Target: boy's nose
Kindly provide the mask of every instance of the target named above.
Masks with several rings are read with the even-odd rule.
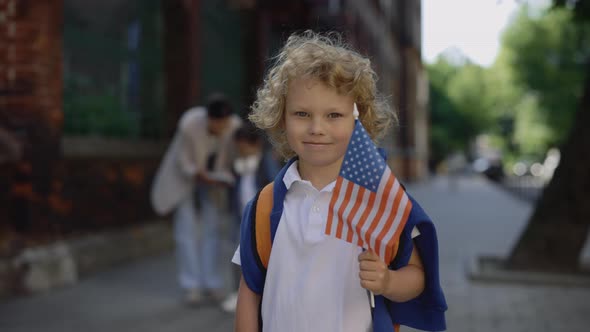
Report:
[[[312,119],[311,123],[310,121],[309,133],[313,135],[319,135],[323,134],[323,124],[321,119],[319,119],[315,118],[317,119]]]

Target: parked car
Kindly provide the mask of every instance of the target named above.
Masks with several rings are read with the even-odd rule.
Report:
[[[505,176],[503,168],[502,162],[498,157],[498,159],[494,158],[496,159],[481,157],[473,160],[472,166],[475,171],[484,175],[493,181],[500,182]]]

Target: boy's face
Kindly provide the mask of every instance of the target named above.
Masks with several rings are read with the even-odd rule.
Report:
[[[301,168],[306,169],[322,170],[338,172],[354,128],[353,107],[353,97],[340,95],[333,89],[314,79],[296,79],[289,84],[286,99],[284,122],[287,140],[292,150],[298,155]]]

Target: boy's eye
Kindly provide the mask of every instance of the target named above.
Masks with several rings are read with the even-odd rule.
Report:
[[[300,117],[307,117],[308,115],[308,113],[306,112],[300,111],[298,111],[294,113],[295,116]]]
[[[327,117],[332,118],[338,118],[344,116],[340,113],[331,113],[327,115],[329,116]]]

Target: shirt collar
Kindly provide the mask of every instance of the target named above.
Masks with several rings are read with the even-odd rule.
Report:
[[[288,191],[292,185],[297,182],[308,186],[313,188],[313,187],[310,181],[302,179],[298,171],[298,162],[296,159],[289,167],[285,173],[283,181]],[[325,186],[321,191],[331,192],[335,186],[336,181],[332,181],[332,182]]]
[[[283,178],[283,181],[287,189],[288,190],[289,190],[292,184],[296,181],[303,181],[301,178],[297,168],[298,162],[299,161],[294,161],[289,167],[286,172]]]

